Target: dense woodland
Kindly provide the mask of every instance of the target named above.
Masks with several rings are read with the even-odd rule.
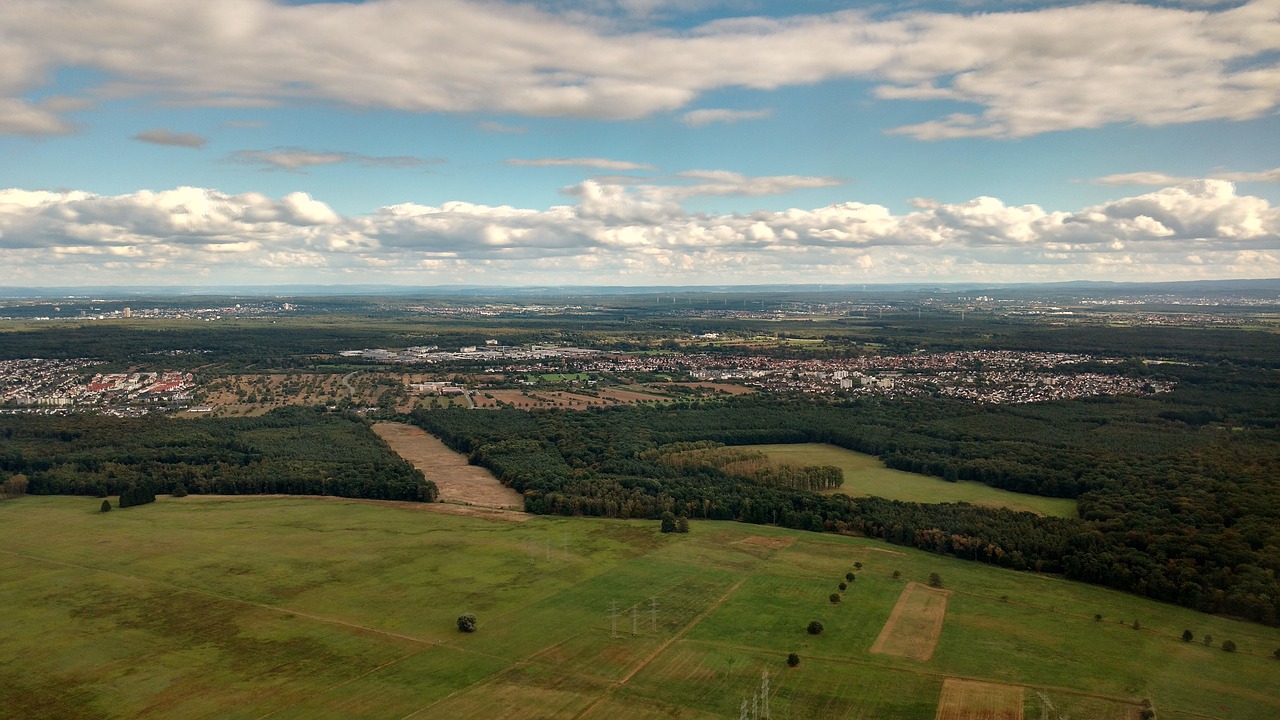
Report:
[[[285,408],[254,418],[176,420],[160,417],[128,419],[86,415],[63,417],[0,416],[0,474],[23,474],[28,480],[28,494],[118,495],[132,487],[143,487],[154,493],[233,494],[302,494],[433,502],[439,497],[435,484],[425,480],[419,471],[391,451],[363,421],[349,415],[327,414],[307,408]]]
[[[1280,617],[1280,438],[1276,428],[1277,382],[1268,372],[1184,367],[1179,392],[1157,398],[1111,398],[1017,406],[985,406],[934,399],[825,401],[799,397],[756,396],[656,407],[617,407],[578,411],[416,411],[412,419],[521,492],[531,513],[655,518],[667,510],[689,518],[729,519],[804,529],[863,533],[897,543],[1014,568],[1051,572],[1205,610],[1275,624]],[[751,481],[708,464],[663,462],[662,446],[699,441],[729,444],[824,442],[879,456],[891,466],[951,479],[970,479],[1017,491],[1078,499],[1080,519],[1060,519],[961,504],[928,505],[815,493]]]

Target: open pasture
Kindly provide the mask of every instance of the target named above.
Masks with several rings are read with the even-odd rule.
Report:
[[[524,718],[617,720],[736,718],[768,672],[771,718],[940,718],[1017,717],[1011,696],[1021,687],[1025,717],[1068,718],[1132,719],[1142,699],[1150,699],[1162,719],[1271,720],[1280,715],[1279,630],[1197,613],[1089,586],[951,559],[862,539],[721,522],[695,522],[688,535],[660,534],[657,522],[534,517],[521,524],[428,512],[374,502],[336,499],[190,496],[102,514],[94,497],[28,497],[0,502],[0,603],[7,611],[0,643],[0,709],[17,718]],[[918,660],[870,652],[909,585],[938,572],[950,594],[932,658]],[[989,697],[954,692],[956,679],[1015,688]],[[1187,629],[1238,644],[1235,654],[1177,637]],[[838,605],[827,597],[858,561],[863,565]],[[478,632],[460,634],[454,620],[465,611],[478,615]],[[804,631],[811,619],[825,625],[818,636]],[[798,667],[786,666],[789,651],[800,656]]]
[[[775,461],[796,465],[828,465],[841,468],[845,474],[842,488],[826,492],[839,492],[855,497],[868,495],[906,501],[927,503],[964,502],[1060,517],[1077,517],[1075,500],[1030,495],[1008,491],[971,481],[949,482],[942,479],[888,468],[876,457],[827,444],[815,443],[775,444],[745,446],[764,452]]]

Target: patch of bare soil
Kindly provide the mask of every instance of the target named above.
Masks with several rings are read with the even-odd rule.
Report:
[[[523,510],[523,498],[519,493],[503,485],[488,470],[468,464],[464,456],[451,450],[438,439],[418,427],[399,423],[376,423],[372,428],[395,452],[422,471],[427,480],[433,481],[440,490],[440,499],[444,502],[507,509]]]
[[[944,619],[949,591],[930,587],[911,581],[903,591],[883,629],[871,649],[872,653],[892,655],[923,661],[931,659]]]
[[[751,536],[737,541],[731,544],[738,544],[755,546],[773,549],[779,549],[788,547],[794,543],[794,538],[787,537],[773,538],[754,536]]]
[[[1017,686],[951,678],[946,678],[944,682],[936,714],[934,720],[1024,720],[1024,688]]]

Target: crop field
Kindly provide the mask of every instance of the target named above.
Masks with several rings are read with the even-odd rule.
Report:
[[[1037,514],[1064,517],[1077,517],[1075,500],[1030,495],[1013,492],[970,481],[950,482],[938,478],[888,468],[876,457],[827,444],[804,443],[746,446],[764,452],[776,461],[797,465],[829,465],[839,467],[844,471],[844,484],[840,489],[827,492],[841,492],[855,497],[869,495],[906,501],[930,503],[961,502],[1033,512]]]
[[[359,500],[270,497],[191,497],[101,513],[96,497],[26,497],[0,502],[0,605],[6,612],[0,639],[0,706],[7,718],[137,718],[537,718],[575,720],[737,719],[744,700],[768,707],[768,717],[957,720],[1028,717],[1134,719],[1147,699],[1163,719],[1271,720],[1280,715],[1280,630],[1207,615],[1061,579],[1003,570],[863,539],[725,522],[694,522],[688,535],[659,533],[657,522],[534,516],[519,524]],[[931,658],[925,660],[871,652],[899,604],[935,571],[949,594]],[[454,620],[467,611],[479,618],[476,633],[459,633]],[[827,598],[861,564],[838,605]],[[805,632],[812,619],[825,626],[821,635]],[[1239,650],[1225,653],[1216,644],[1229,638]],[[1193,630],[1196,642],[1181,641],[1183,629]]]

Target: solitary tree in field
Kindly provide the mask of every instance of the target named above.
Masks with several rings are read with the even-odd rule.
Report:
[[[1194,637],[1193,633],[1188,629],[1184,630],[1181,636],[1184,642],[1191,642]]]
[[[846,591],[848,587],[847,583],[843,582],[841,582],[838,587],[841,592],[842,592]]]
[[[112,509],[109,500],[104,499],[100,507],[100,512],[107,512]]]
[[[860,562],[855,562],[854,565],[855,569],[860,571],[861,570],[863,566],[861,562],[859,561]]]
[[[901,576],[901,571],[899,570],[894,570],[891,576],[895,579],[899,579]]]
[[[788,656],[786,661],[789,667],[796,667],[800,663],[800,659],[797,653],[791,652]],[[1280,651],[1277,651],[1279,655]]]
[[[689,521],[687,517],[683,516],[676,517],[676,524],[675,533],[689,533]]]
[[[838,604],[840,601],[840,597],[839,593],[831,593],[829,597],[829,601],[834,604]]]
[[[676,520],[674,514],[668,511],[662,513],[661,518],[661,533],[672,533],[676,531]]]
[[[459,631],[469,633],[476,631],[477,621],[476,616],[470,613],[466,613],[457,617],[457,626]]]
[[[928,585],[932,587],[938,588],[942,588],[942,581],[939,574],[936,572],[931,572],[928,578]]]
[[[807,625],[807,632],[812,635],[820,635],[824,631],[824,627],[821,622],[814,620]]]
[[[852,572],[847,572],[845,575],[845,579],[848,581],[852,581],[854,578],[854,573]]]
[[[1237,648],[1236,643],[1231,640],[1225,640],[1222,644],[1222,650],[1229,652],[1235,652]]]

